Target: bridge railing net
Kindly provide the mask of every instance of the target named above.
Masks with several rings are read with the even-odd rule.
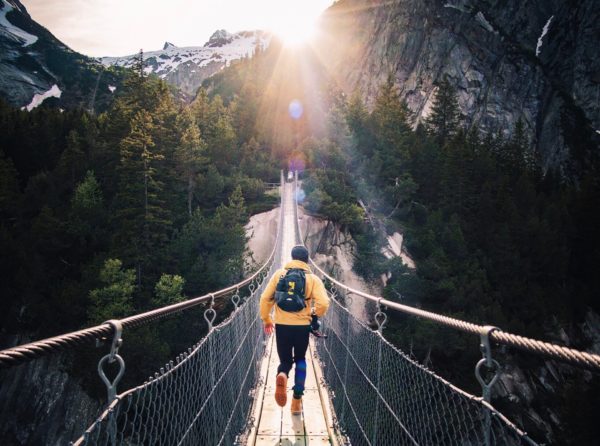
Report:
[[[325,379],[331,393],[336,416],[340,429],[353,446],[364,445],[489,445],[531,445],[535,443],[486,402],[457,388],[417,363],[384,339],[378,331],[372,330],[353,316],[337,300],[332,299],[330,308],[323,321],[326,339],[320,339],[316,344]]]
[[[261,326],[257,317],[256,303],[252,295],[229,319],[214,329],[199,343],[165,367],[155,378],[119,396],[75,444],[89,445],[154,444],[171,445],[234,444],[236,436],[244,429],[252,400],[249,395],[257,382],[259,361],[264,351],[264,343],[259,341],[261,337]]]
[[[158,444],[163,445],[232,445],[238,443],[251,421],[248,414],[254,402],[253,393],[260,378],[259,368],[266,346],[259,317],[258,304],[259,297],[278,264],[281,254],[281,231],[283,207],[282,203],[276,246],[271,267],[257,279],[245,301],[223,322],[210,330],[206,337],[165,366],[149,381],[118,396],[84,434],[73,444],[84,445]]]

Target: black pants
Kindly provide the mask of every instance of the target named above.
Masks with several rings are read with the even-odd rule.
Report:
[[[298,397],[303,395],[306,376],[306,364],[305,357],[309,341],[310,329],[310,325],[303,326],[287,325],[276,325],[276,338],[277,350],[280,361],[278,369],[278,373],[283,372],[288,375],[294,363],[296,364],[295,377],[294,395]]]

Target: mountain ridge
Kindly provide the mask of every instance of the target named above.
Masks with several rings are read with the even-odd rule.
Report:
[[[202,46],[194,46],[178,47],[169,42],[165,43],[162,50],[143,52],[145,69],[146,74],[155,74],[167,82],[178,87],[185,93],[193,96],[201,85],[203,81],[221,70],[232,62],[239,59],[252,56],[257,46],[264,50],[269,44],[271,39],[271,34],[259,30],[230,33],[225,30],[221,29],[214,32],[206,43]],[[118,57],[103,57],[99,59],[106,67],[115,66],[129,68],[134,66],[139,55],[137,54]]]

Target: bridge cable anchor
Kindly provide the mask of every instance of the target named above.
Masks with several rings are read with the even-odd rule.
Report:
[[[209,306],[204,312],[204,318],[206,321],[208,325],[209,332],[212,331],[213,327],[213,322],[215,321],[216,317],[216,312],[213,307],[214,305],[215,300],[214,295],[213,293],[210,294],[211,300]]]
[[[379,298],[376,305],[377,311],[374,317],[377,327],[378,331],[381,335],[384,328],[388,318],[387,314],[382,311],[381,302],[382,298]]]
[[[235,292],[231,299],[232,302],[235,308],[235,310],[237,310],[239,306],[240,300],[239,287],[237,287]]]
[[[353,308],[354,301],[354,297],[352,292],[348,290],[347,290],[345,294],[344,295],[344,301],[346,309],[350,309]]]
[[[116,397],[117,386],[125,371],[125,363],[122,357],[117,353],[122,344],[122,337],[123,327],[121,321],[114,319],[113,320],[109,320],[104,323],[110,325],[113,329],[114,333],[110,352],[99,360],[98,366],[97,368],[99,376],[107,388],[107,402],[109,406]],[[119,366],[119,371],[111,383],[104,370],[104,367],[107,362],[110,364],[117,362]]]
[[[483,400],[489,403],[491,400],[491,390],[499,378],[501,370],[500,364],[492,357],[492,353],[490,339],[490,335],[495,331],[501,330],[497,327],[488,325],[483,327],[480,333],[480,338],[481,342],[480,347],[483,358],[476,363],[475,371],[475,375],[482,388],[482,394]],[[495,373],[490,380],[486,382],[481,373],[481,369],[484,365]]]

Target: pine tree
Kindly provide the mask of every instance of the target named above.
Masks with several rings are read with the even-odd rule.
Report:
[[[120,224],[115,239],[116,246],[124,253],[126,259],[136,263],[138,271],[138,282],[142,281],[142,266],[147,265],[157,266],[153,259],[158,251],[162,250],[168,239],[171,225],[170,214],[163,195],[164,185],[158,174],[164,156],[154,142],[152,133],[155,128],[151,114],[141,109],[134,117],[131,123],[131,132],[120,142],[121,156],[119,171],[119,191],[116,198],[117,208],[115,219]]]
[[[60,158],[58,166],[59,170],[68,178],[71,188],[74,187],[80,173],[85,168],[84,155],[79,134],[76,130],[71,130],[67,136],[67,145]]]
[[[205,156],[206,148],[206,144],[202,139],[198,128],[191,113],[187,111],[180,116],[180,125],[182,128],[180,142],[176,153],[179,169],[186,183],[187,197],[187,205],[188,215],[191,217],[193,211],[192,207],[197,180],[197,177],[208,162],[208,158]]]
[[[100,273],[100,280],[104,287],[95,289],[90,292],[90,299],[91,303],[88,313],[89,322],[94,324],[103,322],[110,319],[119,318],[131,315],[133,308],[132,297],[135,290],[135,272],[133,269],[123,270],[121,260],[117,259],[107,259]]]
[[[350,98],[346,112],[346,119],[349,127],[355,139],[355,144],[357,151],[365,156],[371,156],[373,152],[373,135],[370,128],[369,117],[368,111],[357,90]]]
[[[430,115],[427,117],[426,122],[429,132],[441,146],[446,144],[458,130],[460,122],[460,112],[455,88],[450,83],[447,79],[443,79],[438,85]]]
[[[514,171],[520,171],[525,170],[533,172],[536,164],[535,159],[531,150],[524,122],[520,117],[515,124],[513,133],[499,153],[499,157],[504,166],[509,168]]]
[[[152,300],[153,307],[161,307],[174,304],[185,300],[185,296],[183,294],[183,290],[185,285],[185,281],[181,276],[177,275],[163,274],[155,286],[154,293],[154,297]]]
[[[380,179],[388,186],[392,185],[401,173],[408,157],[409,139],[411,133],[410,124],[410,112],[406,103],[402,100],[391,75],[379,89],[371,117],[372,127],[376,136],[377,150],[381,163]]]

